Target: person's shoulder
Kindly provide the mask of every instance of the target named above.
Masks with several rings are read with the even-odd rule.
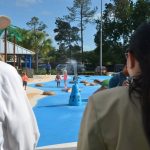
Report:
[[[111,78],[110,77],[109,84],[109,88],[111,88],[116,87],[119,81],[119,77],[120,78],[118,73],[116,74]]]
[[[110,81],[117,80],[118,80],[118,79],[120,75],[120,73],[121,72],[117,73],[110,78]]]
[[[114,108],[116,109],[119,107],[117,106],[122,107],[126,107],[128,105],[129,101],[130,97],[129,99],[128,87],[122,86],[114,88],[101,91],[97,92],[97,93],[92,95],[90,99],[90,100],[92,99],[96,109],[100,109],[102,111],[105,109],[107,111],[111,110],[110,109],[110,108]]]
[[[12,66],[4,62],[0,61],[0,71],[1,69],[0,74],[1,79],[2,77],[5,78],[10,77],[14,77],[18,76],[17,70]]]
[[[0,67],[1,73],[5,73],[9,72],[7,73],[12,72],[12,73],[17,71],[16,70],[12,65],[11,65],[4,62],[0,61]]]
[[[128,87],[122,86],[118,86],[120,87],[117,87],[105,90],[98,92],[92,96],[94,97],[93,98],[97,100],[97,98],[101,98],[102,97],[107,98],[105,101],[107,101],[107,99],[109,100],[110,99],[114,99],[114,100],[122,97],[123,96],[128,95],[128,89],[129,91]]]

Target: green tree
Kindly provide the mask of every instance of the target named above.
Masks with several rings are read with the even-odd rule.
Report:
[[[133,22],[133,29],[135,30],[139,24],[146,21],[150,21],[150,1],[148,0],[137,0],[137,2],[135,4],[134,9],[132,14]]]
[[[77,61],[80,62],[81,62],[81,47],[77,44],[74,45],[70,47],[70,48],[72,52],[72,59]]]
[[[119,63],[123,63],[125,59],[124,57],[124,53],[126,50],[128,46],[130,37],[133,32],[139,24],[150,19],[150,2],[147,0],[137,0],[134,4],[133,0],[122,0],[124,1],[117,0],[113,0],[112,3],[109,3],[105,5],[105,9],[103,13],[103,62],[106,66],[106,64],[111,61],[112,64]],[[100,35],[100,27],[99,29],[101,22],[98,20],[96,21],[97,25],[97,32],[95,36],[95,42],[97,46],[95,53],[99,54],[100,38],[99,33]]]
[[[87,65],[87,69],[92,70],[98,65],[97,63],[97,59],[98,55],[94,52],[96,51],[86,51],[85,53],[84,51],[85,61],[86,59],[85,64]]]
[[[55,23],[56,25],[56,29],[55,27],[54,32],[56,33],[55,40],[58,42],[59,46],[59,50],[61,53],[62,55],[64,51],[64,54],[67,54],[67,57],[72,58],[72,47],[74,47],[74,45],[77,45],[80,38],[78,34],[79,30],[78,28],[73,26],[72,28],[71,25],[67,22],[60,18],[57,18]]]
[[[83,50],[84,52],[83,47],[84,42],[83,39],[83,30],[85,29],[85,25],[88,23],[90,23],[93,19],[93,17],[96,12],[97,8],[94,8],[92,11],[90,7],[91,5],[91,0],[74,0],[73,3],[73,7],[67,7],[68,11],[69,11],[69,15],[65,16],[65,18],[69,21],[77,21],[79,24],[81,36],[81,43],[82,59],[82,64],[84,60],[83,59]]]
[[[48,26],[41,21],[39,21],[39,18],[34,16],[35,17],[32,17],[30,21],[26,23],[27,25],[30,29],[31,30],[35,32],[36,31],[44,31],[47,27]]]
[[[22,41],[18,42],[19,45],[26,48],[31,50],[35,52],[35,47],[36,49],[36,53],[38,53],[38,58],[45,60],[46,58],[48,61],[48,57],[49,51],[50,51],[55,48],[52,47],[52,40],[47,36],[46,32],[38,31],[36,31],[36,36],[37,40],[35,40],[34,31],[23,29],[19,29],[19,33],[20,33],[22,37]]]
[[[31,35],[29,30],[19,28],[18,31],[21,35],[22,39],[20,42],[18,42],[19,45],[23,47],[31,50],[34,51],[32,47],[32,41],[34,40],[30,40],[32,36]]]
[[[38,70],[38,66],[39,52],[43,50],[47,50],[46,51],[50,50],[52,46],[51,45],[51,41],[49,37],[48,39],[48,35],[45,30],[47,27],[41,20],[40,22],[38,17],[32,17],[30,21],[26,23],[27,25],[30,29],[28,33],[26,34],[28,35],[27,38],[30,39],[30,43],[32,44],[32,48],[35,52],[36,57],[35,61],[36,65],[37,72]]]
[[[111,3],[109,3],[105,5],[105,9],[103,13],[103,40],[102,38],[103,44],[103,64],[106,65],[109,63],[109,64],[122,63],[124,62],[124,53],[127,47],[130,36],[132,32],[132,17],[131,17],[133,10],[134,3],[130,0],[118,1],[120,0],[115,0]],[[99,57],[100,38],[100,26],[101,22],[98,20],[96,21],[97,25],[97,30],[98,30],[95,36],[95,42],[97,46],[96,50],[95,51],[98,55]]]
[[[49,51],[50,51],[55,48],[52,47],[52,40],[49,38],[44,39],[46,40],[42,40],[41,44],[39,46],[39,53],[41,58],[47,57],[49,53]]]

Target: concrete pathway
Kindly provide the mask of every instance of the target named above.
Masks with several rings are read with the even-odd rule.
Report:
[[[76,150],[77,148],[77,142],[71,142],[73,143],[68,143],[53,145],[41,147],[39,147],[35,150]]]

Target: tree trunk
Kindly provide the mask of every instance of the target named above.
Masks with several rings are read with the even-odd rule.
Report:
[[[38,52],[36,52],[36,70],[38,73]]]
[[[13,56],[14,64],[13,64],[15,68],[15,49],[16,41],[16,37],[14,35],[14,42],[13,40],[14,44],[13,51]]]
[[[5,36],[4,34],[4,52],[5,58],[4,59],[6,63],[7,61],[7,27],[4,32]]]

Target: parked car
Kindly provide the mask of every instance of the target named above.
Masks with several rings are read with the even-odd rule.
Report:
[[[63,74],[63,70],[67,70],[68,74],[74,74],[75,72],[75,70],[73,69],[75,69],[73,65],[73,64],[68,63],[66,64],[58,64],[56,67],[56,72],[60,72],[58,73]],[[84,64],[77,64],[77,72],[81,72],[85,71],[85,67]]]
[[[85,65],[83,64],[77,64],[77,71],[80,72],[84,72],[86,69]]]
[[[41,69],[45,69],[46,68],[46,64],[38,64],[38,68]]]
[[[58,64],[56,67],[56,72],[62,74],[64,69],[65,71],[67,68],[67,64]]]
[[[102,74],[105,75],[106,75],[107,71],[107,68],[104,66],[103,65],[101,69],[101,66],[97,66],[95,69],[95,73],[98,74],[100,74],[102,70]]]

